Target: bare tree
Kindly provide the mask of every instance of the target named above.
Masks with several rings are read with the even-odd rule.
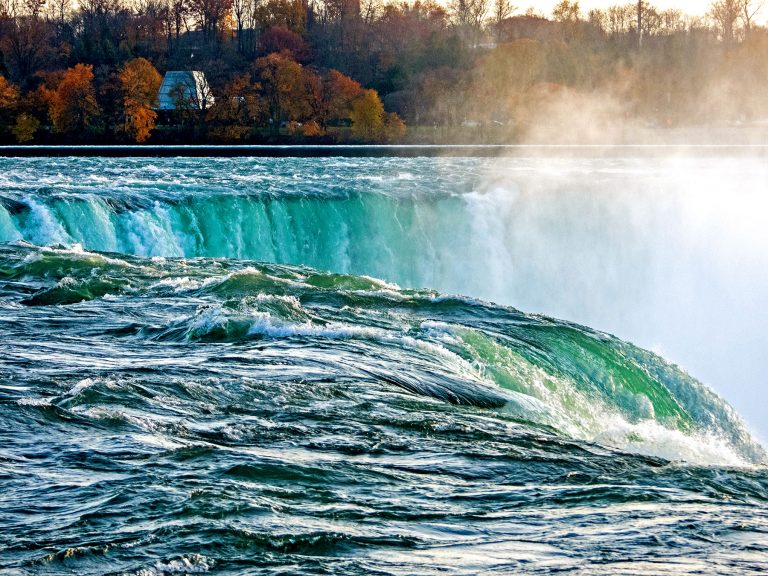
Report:
[[[16,0],[0,0],[0,21],[13,19],[17,14],[17,4]]]
[[[364,23],[369,26],[377,19],[381,12],[383,7],[381,0],[361,0],[361,16]]]
[[[8,23],[4,30],[4,35],[0,44],[0,49],[4,55],[6,66],[16,82],[24,86],[29,82],[33,74],[43,66],[50,56],[49,42],[50,38],[47,24],[39,19],[28,16],[18,16]]]
[[[643,3],[641,7],[640,14],[639,25],[640,39],[650,37],[656,35],[663,27],[663,20],[661,15],[653,6]]]
[[[206,42],[210,43],[216,40],[221,27],[232,8],[232,0],[191,0],[189,4],[191,9],[190,11],[203,35]]]
[[[665,34],[672,34],[684,31],[686,28],[685,16],[683,12],[677,9],[668,9],[660,13],[661,25],[661,31]]]
[[[590,11],[588,21],[613,37],[633,33],[637,35],[638,45],[642,45],[642,39],[663,33],[669,34],[686,30],[687,26],[683,13],[679,10],[672,9],[661,12],[643,0],[639,0],[637,4],[613,5],[604,10],[595,9]],[[568,20],[568,9],[565,13],[560,15],[561,19]],[[567,2],[561,2],[560,7],[565,6],[567,9]]]
[[[634,13],[634,9],[632,5],[615,5],[610,7],[606,10],[607,30],[611,35],[616,36],[627,33],[631,28]]]
[[[36,19],[39,17],[43,9],[46,0],[24,0],[24,5],[26,14]]]
[[[189,12],[186,1],[184,0],[169,0],[168,5],[169,28],[171,29],[173,35],[177,42],[180,38],[182,29],[188,27],[186,19]]]
[[[717,27],[723,42],[726,46],[730,46],[734,41],[738,21],[742,13],[742,0],[717,0],[710,5],[709,15]]]
[[[751,32],[753,19],[762,8],[764,3],[763,0],[756,1],[752,0],[740,0],[742,13],[741,14],[741,18],[743,23],[745,40]]]
[[[488,4],[488,0],[473,0],[472,4],[471,13],[472,24],[475,30],[479,31],[481,28],[487,16],[489,7]]]
[[[245,23],[250,5],[251,4],[250,0],[232,0],[232,9],[235,20],[237,30],[236,32],[237,36],[238,52],[243,55],[245,46],[244,42],[245,40],[244,35]]]
[[[579,3],[578,1],[562,0],[553,8],[553,19],[559,22],[576,22],[580,20],[581,14]]]
[[[72,6],[72,0],[49,0],[46,4],[46,15],[49,20],[56,23],[60,27],[64,25],[65,22],[71,14]]]
[[[502,26],[503,21],[509,17],[517,8],[510,3],[509,0],[494,0],[492,19],[497,42],[499,42],[501,38]]]
[[[476,44],[484,21],[488,12],[488,0],[453,0],[449,5],[449,10],[453,17],[454,23],[465,35],[471,44]]]
[[[588,12],[587,21],[592,25],[603,32],[607,32],[607,15],[606,11],[598,9],[592,9]]]

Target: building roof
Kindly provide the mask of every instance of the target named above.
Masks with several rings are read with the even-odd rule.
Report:
[[[214,103],[214,97],[202,71],[168,71],[165,75],[158,96],[158,110],[174,110],[180,107],[203,110],[211,107]]]

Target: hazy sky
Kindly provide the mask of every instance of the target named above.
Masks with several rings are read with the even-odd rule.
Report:
[[[681,9],[688,14],[698,16],[703,15],[707,10],[710,3],[708,0],[651,0],[650,4],[660,9],[675,8]],[[532,6],[548,15],[551,14],[552,9],[558,2],[558,0],[513,0],[512,4],[518,7],[519,11],[524,11],[528,6]],[[612,5],[628,3],[633,0],[580,0],[579,4],[584,13],[593,8],[604,8]]]

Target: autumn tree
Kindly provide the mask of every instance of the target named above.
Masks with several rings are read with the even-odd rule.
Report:
[[[37,131],[41,125],[38,119],[28,113],[23,113],[18,116],[12,129],[12,132],[18,143],[23,144],[27,143],[33,140]]]
[[[331,69],[320,79],[320,85],[313,93],[313,114],[322,129],[326,129],[330,121],[350,118],[353,103],[361,96],[363,89],[358,82],[336,70]]]
[[[384,114],[384,137],[387,142],[392,143],[397,143],[402,141],[406,134],[406,126],[402,119],[394,112],[390,112]]]
[[[262,34],[259,43],[259,49],[262,54],[279,53],[287,53],[290,57],[298,62],[304,62],[308,61],[310,54],[310,49],[308,44],[299,34],[283,26],[272,26]]]
[[[426,124],[434,126],[442,125],[457,126],[465,117],[465,110],[471,104],[471,99],[467,97],[467,88],[470,80],[463,72],[447,67],[443,67],[429,71],[423,75],[419,87],[419,102],[423,107],[418,117]]]
[[[80,135],[94,131],[100,112],[93,83],[93,65],[78,64],[64,72],[57,86],[53,89],[47,89],[46,94],[49,107],[49,114],[55,131],[62,134]]]
[[[307,19],[307,7],[308,3],[303,0],[250,0],[255,2],[259,5],[257,11],[257,23],[263,28],[267,28],[273,26],[279,26],[290,30],[298,34],[304,33],[306,29]]]
[[[578,1],[562,0],[553,8],[553,19],[560,24],[561,33],[564,39],[570,43],[575,39],[579,38],[582,30],[581,23],[581,11]]]
[[[217,93],[215,102],[201,75],[170,90],[176,109],[166,116],[181,129],[162,134],[179,142],[193,135],[227,142],[264,137],[260,127],[284,128],[298,137],[329,137],[329,128],[354,121],[354,137],[362,140],[401,141],[404,127],[398,116],[377,111],[376,100],[363,86],[375,88],[387,110],[422,128],[413,138],[456,139],[471,132],[461,124],[477,124],[479,138],[495,138],[500,132],[481,128],[496,125],[516,126],[534,122],[544,94],[576,94],[579,90],[616,95],[628,105],[626,115],[662,126],[721,118],[744,121],[766,116],[768,37],[755,14],[768,0],[705,0],[711,6],[705,19],[692,18],[677,10],[658,10],[651,0],[618,0],[613,6],[589,11],[588,22],[579,10],[579,0],[553,0],[556,9],[547,17],[534,10],[515,16],[509,0],[0,0],[0,72],[7,79],[0,92],[15,92],[12,106],[0,104],[0,128],[4,140],[28,141],[50,126],[71,141],[91,131],[106,139],[128,134],[135,141],[147,140],[156,120],[152,104],[158,76],[142,92],[138,57],[146,58],[146,67],[204,71]],[[88,67],[64,69],[79,62],[93,66],[90,81]],[[483,44],[495,36],[496,47]]]
[[[130,17],[133,25],[128,27],[121,48],[129,50],[133,54],[140,53],[146,57],[150,55],[160,55],[170,47],[170,38],[168,25],[169,21],[169,6],[166,0],[134,0],[135,11]]]
[[[377,92],[371,89],[363,90],[361,95],[354,101],[350,115],[352,122],[352,134],[355,139],[370,142],[374,142],[380,140],[384,133],[384,123],[385,117],[384,108]]]
[[[17,87],[7,81],[7,79],[0,75],[0,110],[11,109],[16,105],[19,96],[19,92]]]
[[[546,53],[541,43],[527,39],[501,44],[485,55],[476,68],[472,84],[472,96],[469,105],[473,120],[489,122],[494,121],[508,121],[514,118],[516,109],[519,108],[527,93],[533,86],[544,79],[544,70],[546,66]]]
[[[137,58],[126,63],[121,70],[119,78],[123,96],[124,122],[122,130],[138,143],[142,143],[148,139],[155,125],[157,114],[152,108],[156,102],[162,78],[158,72],[150,62],[143,58]]]
[[[302,66],[285,53],[273,53],[256,60],[255,65],[256,71],[262,87],[262,91],[273,132],[277,133],[283,120],[296,120],[301,118],[308,108],[307,95]]]
[[[0,134],[3,134],[5,128],[10,125],[18,104],[19,92],[16,86],[7,81],[3,76],[0,76]]]
[[[242,75],[236,77],[224,87],[207,114],[208,128],[211,138],[218,141],[238,141],[243,139],[253,128],[262,110],[258,95],[259,85],[251,82],[249,75]]]
[[[322,135],[322,130],[318,122],[314,120],[311,120],[303,124],[302,133],[304,137],[316,137]]]

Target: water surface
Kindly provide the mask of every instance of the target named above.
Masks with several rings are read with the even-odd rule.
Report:
[[[767,456],[734,410],[715,392],[661,357],[590,327],[519,311],[561,311],[563,316],[627,334],[673,311],[712,301],[700,314],[733,331],[748,312],[763,312],[747,300],[720,313],[713,305],[760,287],[764,271],[743,264],[761,263],[762,215],[754,210],[765,169],[755,159],[731,159],[713,166],[692,158],[675,163],[645,159],[575,160],[379,159],[5,159],[0,182],[0,452],[0,573],[156,574],[165,573],[281,574],[548,573],[574,569],[587,574],[765,573],[768,567]],[[725,337],[714,332],[701,335],[693,314],[680,332],[709,343]],[[729,353],[761,342],[754,328]]]

